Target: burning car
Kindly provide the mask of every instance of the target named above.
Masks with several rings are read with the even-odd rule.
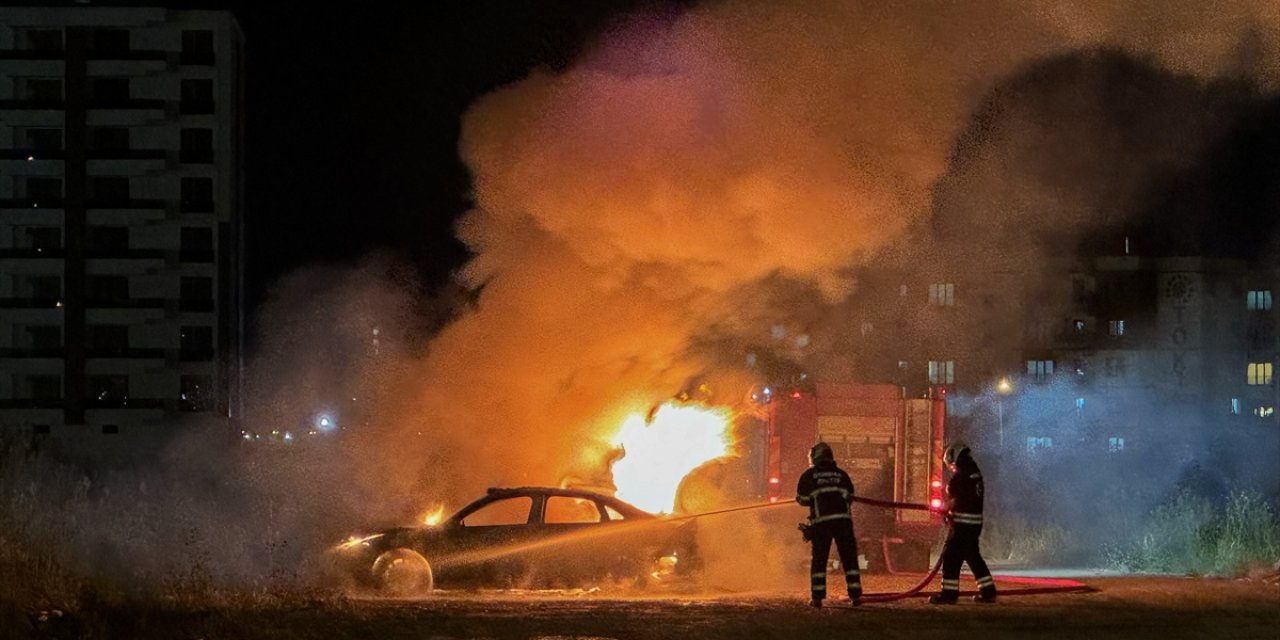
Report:
[[[422,594],[438,586],[452,587],[579,586],[602,580],[646,580],[687,572],[695,566],[693,522],[675,521],[656,516],[613,497],[586,490],[540,487],[494,488],[437,525],[395,528],[367,535],[354,536],[331,550],[341,572],[353,578],[357,585],[391,595]]]

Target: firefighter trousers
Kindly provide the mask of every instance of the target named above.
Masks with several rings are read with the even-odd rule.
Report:
[[[812,546],[811,569],[811,597],[815,600],[822,600],[826,595],[826,568],[832,542],[834,541],[844,574],[848,593],[851,598],[860,598],[862,593],[856,540],[851,519],[839,519],[817,523],[811,526]]]
[[[985,595],[995,595],[995,586],[990,571],[979,551],[979,541],[982,525],[954,523],[944,545],[942,563],[942,597],[959,597],[959,580],[962,564],[968,563],[981,593]]]

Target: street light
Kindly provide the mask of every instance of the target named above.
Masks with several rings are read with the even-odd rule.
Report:
[[[1014,388],[1007,376],[1002,376],[998,381],[995,388],[999,396],[997,405],[998,411],[998,432],[999,446],[1002,451],[1004,447],[1003,438],[1003,401],[1004,397],[1012,393]]]

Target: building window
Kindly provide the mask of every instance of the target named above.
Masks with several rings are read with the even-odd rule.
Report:
[[[1261,362],[1257,363],[1249,363],[1247,367],[1247,383],[1254,386],[1261,385],[1270,385],[1272,381],[1273,364],[1269,362]]]
[[[113,354],[121,354],[129,350],[129,333],[127,325],[92,325],[89,329],[90,346],[95,350]]]
[[[1027,360],[1027,375],[1035,379],[1043,381],[1053,375],[1054,368],[1054,364],[1052,360]]]
[[[181,182],[181,204],[183,212],[194,213],[210,213],[214,212],[213,195],[213,179],[208,177],[182,177]]]
[[[20,78],[18,84],[16,97],[20,100],[35,102],[61,102],[63,98],[63,83],[61,78]]]
[[[22,232],[15,235],[15,240],[19,244],[19,248],[36,250],[38,252],[46,250],[54,250],[62,248],[62,231],[60,226],[30,226],[22,228]]]
[[[53,275],[49,276],[34,276],[26,276],[25,282],[31,298],[37,300],[56,300],[60,298],[62,294],[62,280],[60,276]]]
[[[182,375],[180,379],[180,389],[179,405],[181,410],[187,412],[194,412],[209,411],[213,409],[212,377],[201,375]]]
[[[124,103],[129,101],[131,97],[130,82],[129,78],[94,78],[91,85],[91,96],[94,103],[104,105],[111,105]]]
[[[180,106],[182,114],[214,114],[214,88],[212,79],[183,79],[181,83]]]
[[[1260,418],[1266,418],[1270,417],[1274,415],[1274,406],[1259,406],[1254,409],[1254,415]]]
[[[129,277],[122,275],[98,275],[89,277],[89,288],[92,302],[99,304],[116,304],[128,302],[129,298]]]
[[[1241,404],[1239,398],[1232,398],[1230,401],[1230,413],[1233,415],[1239,415],[1241,412]]]
[[[213,302],[213,279],[209,277],[182,276],[180,283],[180,310],[197,312],[202,311],[212,311],[214,307]]]
[[[53,177],[27,177],[23,182],[27,199],[32,201],[35,206],[43,204],[47,206],[59,204],[63,197],[63,179]]]
[[[954,361],[928,361],[928,379],[931,384],[954,384]]]
[[[1041,449],[1048,449],[1053,447],[1053,441],[1051,437],[1028,437],[1026,441],[1027,445],[1027,451],[1032,452]]]
[[[180,234],[180,260],[191,262],[212,262],[214,257],[213,230],[208,227],[182,227]]]
[[[62,348],[62,336],[61,327],[57,325],[40,325],[36,326],[30,326],[26,328],[28,335],[30,348],[43,350],[54,349]]]
[[[862,337],[866,337],[870,336],[873,332],[874,328],[873,323],[869,322],[862,322],[860,330]]]
[[[1122,437],[1110,437],[1108,440],[1108,450],[1112,453],[1117,453],[1123,451],[1125,447],[1125,439]]]
[[[102,252],[125,251],[129,250],[129,229],[125,226],[93,226],[89,228],[88,245],[93,250]]]
[[[26,377],[25,381],[29,398],[35,400],[56,400],[62,398],[62,383],[61,376],[57,375],[32,375]]]
[[[24,49],[30,51],[59,52],[63,51],[63,33],[61,29],[41,29],[25,29],[20,32],[20,46]]]
[[[1272,310],[1272,294],[1270,290],[1252,290],[1247,293],[1247,310]]]
[[[93,127],[90,131],[90,147],[97,151],[110,151],[115,152],[128,150],[130,146],[130,132],[128,127]]]
[[[128,29],[114,28],[96,28],[92,33],[92,50],[96,53],[124,53],[130,51],[130,33]]]
[[[1116,378],[1120,378],[1124,377],[1125,371],[1124,359],[1116,357],[1105,358],[1105,372],[1107,377]]]
[[[943,284],[929,284],[929,304],[935,306],[954,306],[954,284],[948,283]]]
[[[92,375],[87,377],[87,393],[89,399],[106,402],[127,400],[129,393],[129,376],[122,374],[112,374],[108,375]]]
[[[1075,398],[1075,406],[1078,411],[1082,411],[1085,406],[1085,398],[1081,397]]]
[[[1108,322],[1108,327],[1109,335],[1114,336],[1123,336],[1125,333],[1125,320],[1112,320]]]
[[[104,424],[101,429],[103,434],[108,435],[113,435],[119,433],[119,426],[116,424]]]
[[[109,205],[127,203],[130,199],[130,178],[122,176],[93,176],[90,181],[90,190],[92,199],[99,205],[105,204]]]
[[[1081,319],[1073,319],[1071,324],[1073,331],[1077,334],[1083,334],[1086,329],[1086,321]]]
[[[181,60],[183,64],[198,64],[202,65],[213,64],[214,60],[214,43],[213,32],[209,30],[183,30],[182,35],[182,47]]]
[[[181,326],[180,331],[180,347],[182,355],[189,359],[195,357],[206,357],[214,351],[213,326]]]
[[[37,152],[61,151],[63,147],[63,129],[59,128],[38,127],[25,129],[24,134],[26,149]]]
[[[213,130],[206,128],[182,128],[180,135],[180,161],[184,163],[211,163],[213,159]]]

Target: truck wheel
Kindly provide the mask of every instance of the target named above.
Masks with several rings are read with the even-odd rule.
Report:
[[[424,557],[411,549],[398,548],[383,553],[375,561],[372,567],[372,575],[375,587],[383,594],[395,596],[408,596],[426,594],[434,588],[433,572],[429,563]]]

